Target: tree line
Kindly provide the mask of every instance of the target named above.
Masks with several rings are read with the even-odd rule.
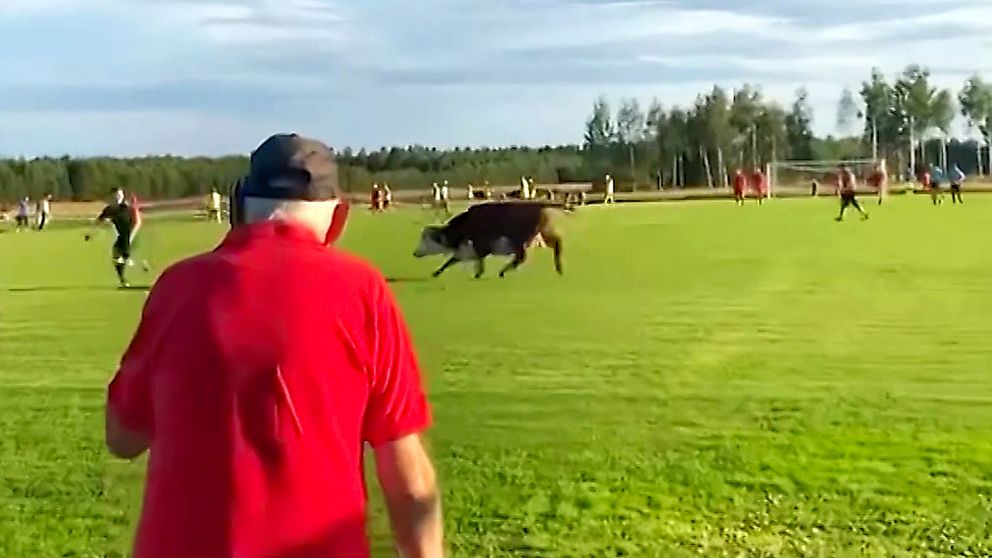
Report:
[[[816,137],[812,127],[814,115],[806,89],[799,89],[789,107],[766,98],[760,88],[747,83],[730,91],[717,87],[699,95],[691,105],[666,108],[656,99],[644,110],[635,99],[622,99],[615,112],[604,96],[594,102],[581,145],[526,147],[437,149],[418,145],[355,151],[348,147],[337,153],[342,188],[354,192],[366,192],[373,182],[388,182],[393,189],[425,189],[433,182],[445,180],[458,187],[468,183],[501,185],[516,184],[521,176],[530,176],[540,183],[599,182],[606,173],[612,174],[622,188],[727,186],[734,168],[761,166],[775,160],[838,160],[873,157],[887,159],[890,172],[899,173],[928,164],[957,165],[970,174],[992,174],[992,154],[983,144],[992,144],[992,85],[976,74],[956,93],[932,85],[929,70],[913,64],[891,78],[875,69],[856,92],[845,88],[838,103],[837,126],[841,136]],[[26,195],[35,198],[50,192],[59,200],[91,200],[101,198],[110,188],[121,187],[149,200],[203,195],[215,187],[223,192],[249,169],[247,157],[189,158],[165,156],[136,158],[49,158],[0,160],[0,201],[9,202]],[[980,141],[950,137],[955,114],[961,114]]]
[[[598,98],[586,123],[583,148],[587,167],[594,167],[598,173],[612,172],[622,182],[663,186],[705,185],[710,187],[727,186],[735,168],[760,168],[774,160],[810,160],[885,159],[891,174],[915,173],[925,165],[958,166],[970,174],[986,174],[992,166],[992,155],[987,146],[992,143],[992,85],[977,75],[968,80],[956,96],[951,91],[933,86],[929,70],[913,64],[890,80],[876,68],[857,93],[845,88],[838,104],[837,125],[842,137],[816,137],[812,130],[813,114],[807,89],[800,88],[788,108],[764,97],[759,87],[747,84],[730,91],[716,86],[710,91],[699,95],[691,106],[666,109],[656,100],[644,111],[635,99],[623,99],[614,114],[606,98]],[[982,138],[952,138],[952,123],[959,112],[966,120],[970,129]]]

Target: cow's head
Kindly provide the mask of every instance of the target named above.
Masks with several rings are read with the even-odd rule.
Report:
[[[433,255],[452,253],[456,247],[449,246],[444,233],[444,227],[438,226],[428,226],[423,230],[419,244],[413,255],[418,258]]]

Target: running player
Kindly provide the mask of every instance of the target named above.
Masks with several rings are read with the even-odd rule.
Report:
[[[18,203],[18,210],[15,219],[16,231],[20,233],[20,229],[29,227],[30,217],[30,197],[23,197]]]
[[[937,166],[932,166],[930,172],[928,173],[930,178],[930,192],[933,205],[937,206],[943,203],[943,195],[941,190],[943,181],[943,172],[941,168]]]
[[[877,163],[874,168],[868,179],[869,184],[876,192],[878,196],[878,205],[881,205],[887,196],[888,186],[888,177],[886,169],[881,163]]]
[[[222,218],[221,211],[222,207],[221,202],[221,194],[214,188],[212,188],[208,196],[208,217],[210,220],[214,220],[218,223],[222,223]]]
[[[54,197],[50,193],[43,196],[39,201],[36,208],[37,228],[40,231],[45,229],[51,218],[51,202]]]
[[[869,217],[868,213],[861,207],[856,198],[856,192],[857,180],[854,174],[847,165],[841,165],[838,170],[838,190],[841,201],[840,213],[836,219],[839,222],[843,221],[844,214],[848,206],[853,206],[861,215],[863,220],[867,220]]]
[[[116,188],[111,191],[109,202],[96,219],[94,224],[109,221],[114,228],[117,236],[112,247],[112,259],[121,287],[126,288],[130,286],[125,277],[126,267],[134,264],[131,258],[136,236],[141,223],[140,216],[135,205],[129,204],[122,189]],[[86,234],[86,240],[90,240],[91,234]]]
[[[742,169],[738,168],[735,172],[733,188],[734,190],[734,199],[738,206],[743,206],[745,201],[746,191],[748,183],[748,179],[745,175]]]
[[[767,180],[765,175],[760,168],[754,168],[750,176],[751,188],[756,194],[759,205],[762,204],[767,192]]]
[[[959,203],[963,204],[963,200],[961,196],[961,188],[963,183],[966,179],[966,175],[958,165],[955,165],[951,173],[951,189],[952,203]]]
[[[932,177],[930,171],[924,166],[919,172],[917,178],[918,181],[922,190],[931,194],[934,203],[936,206],[936,196],[933,191],[932,186]]]
[[[392,206],[392,193],[391,189],[388,184],[389,183],[384,182],[382,186],[383,194],[383,210],[389,210]]]
[[[378,212],[382,211],[384,207],[383,192],[379,187],[378,183],[374,183],[372,189],[370,196],[370,208],[372,212]]]
[[[609,174],[605,175],[604,190],[604,204],[615,204],[615,181],[613,177]]]

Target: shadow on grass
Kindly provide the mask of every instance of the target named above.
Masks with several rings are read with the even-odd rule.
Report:
[[[387,283],[405,283],[426,282],[430,280],[430,277],[387,277]]]

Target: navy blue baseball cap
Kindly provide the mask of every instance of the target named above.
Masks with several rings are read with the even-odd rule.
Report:
[[[330,148],[321,142],[294,134],[276,134],[267,139],[251,154],[249,176],[244,180],[242,197],[303,201],[325,201],[341,198],[336,160]]]

